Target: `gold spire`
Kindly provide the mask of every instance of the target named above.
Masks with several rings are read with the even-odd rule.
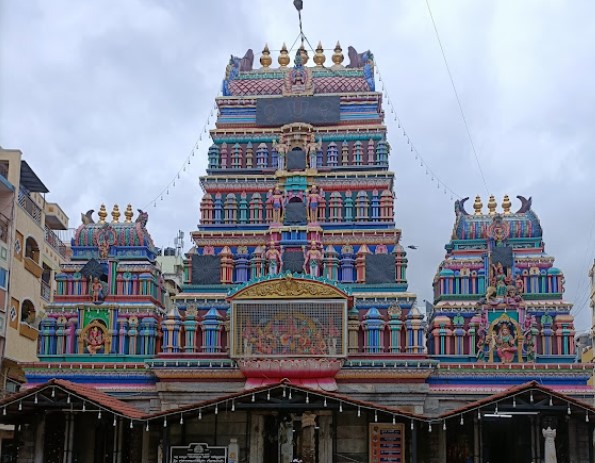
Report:
[[[342,49],[340,44],[338,40],[337,42],[332,57],[333,64],[333,68],[343,68],[342,63],[344,59],[344,57],[342,53]]]
[[[496,214],[496,210],[497,204],[494,195],[490,195],[487,207],[488,207],[489,211],[489,215],[494,215]]]
[[[269,67],[272,63],[272,59],[270,55],[270,51],[268,45],[269,44],[265,44],[264,48],[262,51],[262,55],[260,59],[260,63],[261,63],[263,69],[268,69]]]
[[[506,214],[510,214],[511,201],[510,200],[508,195],[505,195],[503,199],[502,206],[505,215]]]
[[[131,223],[132,221],[133,213],[131,204],[129,203],[125,211],[125,223]]]
[[[319,42],[315,51],[315,56],[314,54],[313,60],[317,67],[323,67],[324,61],[325,63],[326,58],[324,54],[324,50],[320,41]]]
[[[101,204],[100,209],[98,213],[99,219],[99,223],[101,224],[105,224],[105,220],[108,214],[106,209],[105,204]]]
[[[113,219],[112,218],[112,223],[119,223],[120,214],[119,207],[116,203],[113,207],[111,214]]]
[[[303,44],[302,44],[298,50],[301,56],[302,60],[302,65],[306,66],[305,65],[307,64],[309,58],[308,53],[306,49]]]
[[[475,213],[475,215],[482,215],[482,210],[483,204],[479,195],[477,195],[474,202],[473,206]]]
[[[290,59],[288,51],[285,43],[283,43],[278,60],[278,62],[281,68],[286,68],[290,62]]]

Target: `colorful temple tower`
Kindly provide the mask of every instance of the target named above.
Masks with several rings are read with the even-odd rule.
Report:
[[[517,212],[511,212],[511,200],[505,195],[502,204],[502,210],[498,211],[495,198],[490,195],[487,212],[482,211],[482,200],[476,196],[473,214],[465,210],[465,199],[455,202],[456,219],[451,240],[446,246],[447,253],[434,279],[434,306],[428,314],[428,351],[431,356],[444,362],[469,363],[484,363],[494,376],[493,380],[508,384],[515,381],[515,376],[539,375],[545,383],[551,382],[559,384],[560,377],[548,373],[548,364],[556,364],[558,369],[569,369],[576,359],[575,351],[573,318],[570,313],[572,305],[563,300],[564,286],[564,274],[554,266],[554,258],[545,253],[540,221],[531,207],[531,200],[520,196],[521,206]],[[503,364],[510,368],[504,376],[495,369]],[[565,379],[570,385],[572,375]]]
[[[61,271],[56,274],[57,289],[53,301],[46,308],[47,315],[40,326],[39,359],[43,362],[28,365],[27,376],[30,383],[41,382],[58,377],[91,383],[98,387],[116,390],[128,388],[151,387],[154,381],[148,371],[144,370],[144,360],[153,357],[161,350],[162,336],[160,325],[164,311],[163,281],[160,268],[156,263],[157,250],[146,228],[148,214],[140,210],[135,220],[131,204],[125,209],[123,222],[118,205],[113,206],[110,221],[105,206],[101,205],[98,222],[94,221],[91,211],[81,217],[83,222],[75,232],[71,247],[72,253],[71,261],[61,266]],[[98,376],[96,370],[100,366],[104,372]]]

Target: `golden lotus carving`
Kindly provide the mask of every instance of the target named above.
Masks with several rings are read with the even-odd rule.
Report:
[[[241,299],[252,299],[256,298],[261,299],[308,298],[334,298],[349,299],[348,295],[340,289],[334,286],[317,281],[298,278],[294,278],[291,274],[281,278],[262,281],[256,283],[241,290],[231,297],[232,300]]]

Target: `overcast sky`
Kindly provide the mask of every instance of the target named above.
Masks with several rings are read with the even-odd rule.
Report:
[[[149,212],[148,227],[158,247],[172,246],[178,229],[186,233],[186,249],[190,246],[188,234],[198,223],[201,192],[197,180],[204,172],[209,141],[203,136],[192,163],[184,164],[206,123],[231,53],[242,56],[249,47],[255,50],[256,62],[266,41],[275,50],[285,41],[289,47],[298,35],[297,14],[290,0],[216,1],[165,0],[43,1],[0,0],[0,146],[18,149],[49,188],[48,201],[58,202],[69,216],[71,228],[80,225],[80,212],[118,203],[122,211],[128,202]],[[381,72],[385,88],[412,141],[438,179],[462,197],[480,195],[486,205],[489,192],[501,203],[504,194],[530,196],[543,227],[547,253],[556,257],[556,264],[566,275],[566,299],[574,303],[578,330],[590,327],[588,272],[595,256],[595,83],[595,3],[590,0],[429,1],[487,183],[483,184],[424,1],[304,1],[303,30],[314,47],[320,39],[327,49],[339,41],[360,51],[371,49]],[[454,225],[453,200],[421,166],[387,109],[389,137],[392,148],[391,167],[396,173],[396,223],[403,232],[403,243],[420,247],[409,253],[409,283],[421,300],[431,298],[431,284]],[[186,169],[161,201],[159,194],[185,165]],[[520,206],[513,198],[513,210]]]

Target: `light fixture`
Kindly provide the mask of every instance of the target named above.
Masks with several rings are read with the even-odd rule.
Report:
[[[512,414],[506,413],[497,413],[499,414],[493,413],[486,413],[485,412],[484,417],[493,418],[512,418]]]
[[[410,427],[411,430],[414,430],[415,426],[414,422],[415,421],[411,420]]]
[[[306,393],[305,403],[308,404],[309,402],[309,395],[310,394]]]
[[[588,424],[589,420],[589,414],[590,413],[586,412],[585,417],[585,422],[587,422]]]
[[[392,424],[395,425],[396,423],[396,418],[394,414],[392,417]]]
[[[551,395],[549,398],[549,406],[553,406],[553,400]]]
[[[530,395],[530,403],[533,403],[534,401],[533,393],[531,390]]]
[[[163,427],[166,428],[167,426],[167,417],[165,417],[164,420]]]
[[[22,403],[23,402],[19,401],[18,408],[19,411],[22,411]]]
[[[218,404],[215,405],[214,414],[217,415],[218,413]]]
[[[339,404],[339,412],[343,412],[343,408],[342,403],[341,401]]]
[[[147,420],[145,430],[147,433],[149,430],[149,423]]]
[[[2,413],[5,417],[7,413],[6,407],[5,408],[4,406],[3,411]]]
[[[477,419],[480,420],[481,420],[481,414],[479,410],[478,409],[477,415]]]
[[[55,388],[52,388],[51,397],[54,398],[55,396]]]
[[[377,422],[378,420],[377,412],[375,409],[374,417],[374,421]]]
[[[82,407],[82,411],[85,412],[86,412],[86,404],[87,403],[83,402]]]
[[[443,429],[445,432],[447,428],[446,421],[444,420],[442,429]]]
[[[282,392],[282,397],[285,398],[286,396],[286,389],[287,388],[283,387]]]
[[[133,422],[131,419],[130,424],[129,426],[131,430],[133,427]]]
[[[513,397],[513,401],[512,404],[513,408],[516,408],[516,397]]]
[[[199,409],[198,419],[201,420],[202,420],[202,409]]]
[[[326,396],[324,399],[323,406],[326,407],[327,407],[327,401]]]
[[[498,404],[497,402],[495,405],[495,413],[497,414],[499,413]]]
[[[567,409],[567,414],[570,415],[571,415],[571,411],[570,404],[568,404]]]
[[[113,425],[115,428],[117,424],[117,420],[116,415],[114,415],[113,424]]]
[[[102,413],[101,408],[98,413],[98,420],[101,420],[102,416]]]
[[[358,405],[357,416],[360,417],[361,415],[361,409]]]
[[[34,403],[37,404],[38,404],[38,396],[39,395],[35,394],[34,399]]]
[[[183,415],[181,413],[180,420],[180,425],[183,425],[184,423]]]
[[[292,397],[292,391],[290,388],[289,393],[288,399],[289,398],[291,401]]]
[[[432,427],[431,423],[429,423],[428,432],[431,433],[432,431]]]
[[[235,403],[233,399],[231,405],[231,410],[232,412],[235,411]]]
[[[251,398],[251,402],[255,402],[255,394],[252,394]]]
[[[271,398],[270,390],[267,390],[267,394],[266,398],[267,396],[267,400],[268,402]]]
[[[460,425],[464,425],[464,416],[465,415],[461,414],[460,419]]]
[[[67,395],[67,401],[66,399],[67,404],[70,404],[71,403],[71,399],[70,395]]]

